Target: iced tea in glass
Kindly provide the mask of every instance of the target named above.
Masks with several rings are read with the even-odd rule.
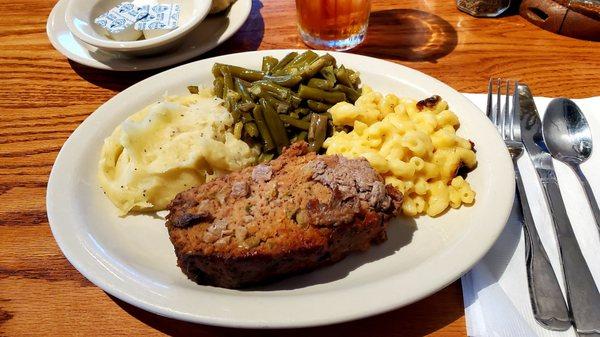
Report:
[[[350,49],[363,42],[366,34],[370,12],[371,0],[296,0],[299,33],[306,44],[314,48],[321,49],[344,50]]]

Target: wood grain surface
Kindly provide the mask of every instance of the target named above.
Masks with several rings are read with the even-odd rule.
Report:
[[[43,335],[158,335],[239,336],[466,336],[462,297],[459,283],[455,283],[422,301],[386,314],[349,323],[318,328],[276,331],[237,330],[190,324],[161,317],[140,310],[110,296],[82,277],[63,256],[52,237],[45,211],[45,190],[51,167],[61,146],[73,130],[100,105],[121,90],[159,71],[116,73],[91,69],[69,61],[51,47],[45,32],[46,20],[55,0],[16,0],[2,3],[3,17],[0,23],[0,203],[0,336]],[[432,75],[461,91],[484,92],[490,75],[519,79],[529,84],[536,95],[582,97],[600,95],[600,44],[555,35],[533,26],[517,15],[512,14],[499,19],[476,19],[458,11],[451,0],[373,0],[371,23],[367,43],[352,52],[398,62]],[[203,57],[248,50],[303,47],[295,29],[295,9],[293,0],[254,0],[251,17],[240,32],[223,45]]]

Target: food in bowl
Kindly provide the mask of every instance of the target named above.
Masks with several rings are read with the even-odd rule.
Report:
[[[477,163],[474,147],[470,141],[457,135],[456,131],[460,125],[458,117],[448,109],[448,105],[437,95],[418,102],[410,99],[400,98],[392,94],[385,96],[366,87],[354,105],[349,103],[338,103],[329,110],[333,118],[333,124],[339,127],[351,127],[352,131],[340,130],[326,140],[324,145],[327,149],[327,154],[341,154],[350,158],[363,157],[367,159],[373,168],[385,177],[385,182],[392,185],[404,194],[402,208],[404,215],[413,216],[425,213],[430,216],[438,216],[450,207],[457,208],[464,204],[472,204],[475,200],[475,193],[468,182],[461,175],[461,169],[468,171],[474,169]]]
[[[105,141],[101,153],[98,174],[101,188],[114,205],[120,210],[122,216],[134,211],[154,211],[163,210],[178,193],[189,188],[203,183],[213,175],[239,170],[256,162],[259,151],[233,136],[233,120],[230,114],[222,105],[222,100],[211,95],[211,89],[203,89],[194,94],[179,96],[167,96],[134,114],[117,127]]]
[[[163,3],[159,4],[157,0],[142,4],[137,1],[135,2],[124,2],[114,7],[97,17],[94,22],[105,36],[116,41],[134,41],[140,39],[147,39],[163,35],[177,28],[180,14],[180,8],[179,4],[173,3]]]
[[[189,278],[200,284],[231,288],[237,288],[260,284],[289,275],[307,271],[341,260],[351,252],[367,250],[372,244],[385,241],[387,221],[399,213],[402,196],[394,187],[385,184],[384,180],[363,158],[351,159],[336,155],[319,155],[308,151],[308,143],[300,142],[291,145],[278,159],[226,175],[181,193],[170,203],[166,225],[177,256],[178,265]]]

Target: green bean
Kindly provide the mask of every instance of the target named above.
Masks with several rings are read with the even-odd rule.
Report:
[[[276,109],[278,113],[283,113],[287,111],[291,108],[291,102],[290,98],[281,100],[277,97],[271,92],[259,85],[255,87],[251,87],[249,91],[251,92],[254,97],[266,99],[268,103]]]
[[[302,98],[301,98],[294,93],[290,98],[289,100],[292,107],[294,108],[298,108],[302,102]]]
[[[307,136],[307,131],[303,131],[299,133],[294,138],[294,142],[302,141],[306,140]]]
[[[309,109],[305,108],[298,108],[293,111],[293,112],[297,114],[302,116],[311,114],[313,112]]]
[[[288,63],[285,67],[281,68],[281,71],[288,70],[292,67],[303,62],[306,58],[307,55],[305,51],[304,53],[298,54]]]
[[[188,86],[187,88],[191,95],[192,94],[197,94],[199,93],[199,89],[198,86]]]
[[[239,102],[238,104],[237,102],[236,108],[240,111],[245,112],[250,111],[254,108],[255,104],[256,103],[250,102]]]
[[[221,98],[224,100],[226,100],[229,92],[229,90],[223,85],[221,94]]]
[[[280,100],[284,101],[290,98],[294,93],[289,89],[269,81],[257,81],[250,87],[249,91],[257,96],[259,95],[259,89],[268,91],[276,98]]]
[[[310,111],[312,112],[301,118],[301,119],[305,121],[309,121],[310,122],[312,115],[312,114],[316,114],[316,112],[314,112]]]
[[[229,72],[232,76],[240,78],[251,82],[259,80],[263,78],[265,74],[263,72],[259,71],[252,70],[237,66],[216,63],[213,67],[213,74],[214,76],[215,68],[219,70],[222,74],[225,72]]]
[[[346,86],[351,87],[353,86],[349,78],[349,74],[343,65],[338,68],[339,69],[334,70],[334,72],[336,76],[337,81]]]
[[[240,78],[238,78],[241,83],[247,88],[249,88],[250,87],[252,83]]]
[[[357,90],[359,85],[360,85],[360,75],[357,71],[353,71],[349,69],[346,70],[349,72],[350,72],[349,79],[352,84],[352,87],[356,90]]]
[[[215,77],[215,79],[213,82],[213,94],[219,97],[219,98],[223,98],[223,88],[224,86],[223,77]]]
[[[249,136],[254,138],[258,136],[259,135],[259,131],[257,125],[253,122],[248,122],[244,124],[244,132]]]
[[[221,68],[225,65],[218,63],[214,63],[212,69],[212,73],[215,78],[221,77],[223,76],[221,70]]]
[[[310,126],[308,132],[309,151],[318,152],[322,146],[327,134],[328,120],[327,116],[315,114],[312,114],[311,117]]]
[[[272,96],[272,95],[268,94],[263,98],[273,107],[274,107],[277,113],[286,113],[291,108],[291,104],[289,102],[281,101]]]
[[[258,158],[258,163],[264,163],[269,161],[273,159],[274,155],[275,154],[269,153],[264,153],[264,152],[260,154]]]
[[[240,117],[242,112],[238,109],[236,108],[237,104],[241,97],[237,92],[229,90],[226,95],[225,98],[225,107],[230,111],[232,116],[234,120],[234,122],[237,122]]]
[[[292,61],[283,68],[276,73],[277,75],[290,74],[294,74],[299,73],[302,68],[311,63],[319,57],[314,51],[309,50],[296,56]]]
[[[317,88],[323,90],[330,90],[333,88],[335,83],[331,81],[324,79],[316,78],[312,78],[308,81],[307,85],[311,87]]]
[[[236,122],[239,120],[242,113],[243,112],[239,110],[234,108],[234,109],[230,110],[232,111],[230,112],[235,123]]]
[[[234,131],[233,133],[235,138],[237,139],[241,139],[243,128],[244,124],[241,122],[237,122],[234,126]]]
[[[294,118],[297,119],[301,119],[301,116],[297,113],[292,111],[292,112],[289,113],[289,116]]]
[[[254,121],[254,119],[250,113],[246,112],[244,112],[241,116],[241,121],[245,123],[248,123]]]
[[[309,63],[313,61],[319,57],[319,55],[315,53],[315,52],[311,50],[308,50],[301,54],[297,57],[287,66],[288,68],[297,66],[300,64],[307,62]]]
[[[238,77],[234,78],[234,84],[237,92],[241,94],[241,98],[243,102],[253,102],[252,98],[249,93],[247,88]]]
[[[225,66],[221,68],[221,73],[223,77],[225,90],[226,89],[227,90],[235,91],[232,74],[231,73],[228,68],[228,66]]]
[[[320,74],[328,81],[334,83],[337,81],[334,72],[334,67],[330,65],[331,66],[327,66],[321,69]]]
[[[300,120],[287,115],[279,115],[280,119],[285,123],[300,129],[307,130],[309,129],[310,123],[305,121]]]
[[[335,64],[335,60],[330,54],[325,54],[314,61],[302,69],[301,76],[306,79],[314,77],[320,70],[327,66]]]
[[[274,73],[282,69],[298,55],[298,53],[296,52],[292,52],[288,54],[278,62],[278,64],[274,66],[271,70],[271,73]]]
[[[253,110],[253,116],[255,120],[258,130],[263,142],[263,151],[267,152],[273,150],[275,146],[273,139],[269,131],[263,115],[262,107],[257,104]]]
[[[298,75],[282,75],[280,76],[264,76],[263,80],[272,82],[281,86],[286,87],[293,87],[300,83],[302,81],[302,77]]]
[[[341,84],[337,84],[333,89],[333,91],[337,91],[345,93],[347,98],[351,101],[350,102],[354,104],[359,97],[360,97],[360,93],[358,91],[351,87],[346,86]]]
[[[326,112],[330,107],[331,109],[332,105],[312,100],[307,100],[307,104],[308,108],[314,111],[319,112]]]
[[[271,56],[264,56],[262,62],[262,71],[267,74],[271,74],[271,70],[279,61],[275,58]]]
[[[300,98],[309,99],[321,102],[331,103],[332,104],[346,100],[346,95],[342,92],[329,92],[314,88],[303,85],[300,85],[299,92],[298,90],[298,95]]]
[[[276,145],[278,153],[281,154],[284,147],[289,145],[289,140],[283,123],[273,108],[268,104],[266,100],[261,98],[259,102],[263,110],[264,116],[265,121],[270,132]]]

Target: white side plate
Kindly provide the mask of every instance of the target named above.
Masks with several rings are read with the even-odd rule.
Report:
[[[209,16],[184,38],[183,42],[179,47],[154,56],[132,57],[117,53],[109,53],[87,44],[75,37],[68,28],[65,21],[65,9],[69,0],[59,0],[49,15],[46,28],[48,37],[53,47],[68,58],[80,64],[99,69],[119,71],[138,71],[161,68],[180,63],[209,51],[216,47],[224,42],[240,29],[249,16],[252,8],[252,0],[237,0],[228,11],[226,15]]]
[[[476,205],[450,211],[438,218],[423,216],[416,219],[399,218],[390,223],[387,242],[371,248],[368,252],[352,255],[337,264],[264,287],[250,290],[232,290],[198,285],[188,280],[176,266],[176,259],[163,220],[145,215],[118,217],[117,210],[100,190],[96,176],[98,159],[103,141],[125,118],[161,97],[166,92],[172,94],[185,93],[188,85],[210,86],[213,79],[210,70],[215,61],[259,69],[263,55],[271,55],[280,58],[289,51],[274,50],[234,54],[194,62],[161,73],[130,87],[101,106],[78,127],[61,149],[51,173],[47,193],[48,218],[55,238],[66,257],[88,279],[109,293],[127,302],[157,314],[188,321],[221,326],[266,328],[312,326],[346,321],[380,313],[409,304],[437,291],[455,280],[468,270],[488,251],[503,229],[512,206],[514,194],[514,174],[507,150],[495,129],[482,112],[455,90],[435,79],[412,69],[389,62],[353,54],[332,53],[340,63],[361,72],[362,82],[377,90],[420,99],[436,94],[441,95],[461,120],[460,134],[476,143],[479,165],[467,178],[477,192]]]

